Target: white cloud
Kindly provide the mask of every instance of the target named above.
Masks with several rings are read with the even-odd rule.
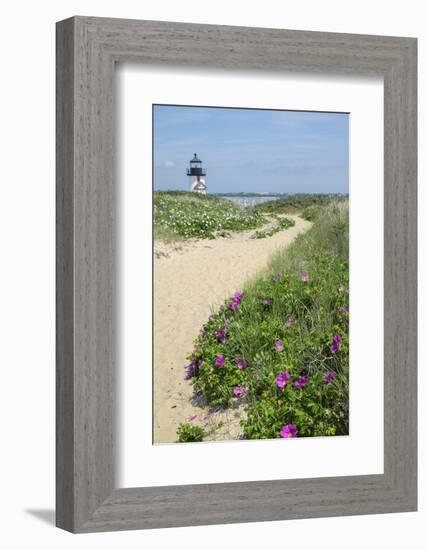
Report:
[[[175,166],[175,163],[172,161],[169,160],[165,161],[164,165],[166,168],[170,168]]]

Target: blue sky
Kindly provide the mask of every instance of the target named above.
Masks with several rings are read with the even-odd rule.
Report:
[[[154,189],[188,189],[186,167],[196,151],[207,171],[206,182],[210,193],[232,192],[333,193],[347,193],[349,176],[349,115],[340,113],[259,110],[155,105],[154,110]]]

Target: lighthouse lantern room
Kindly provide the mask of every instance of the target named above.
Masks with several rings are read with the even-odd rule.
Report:
[[[187,176],[189,177],[190,191],[206,194],[207,190],[207,186],[205,181],[206,171],[202,166],[202,161],[198,158],[196,153],[194,153],[194,157],[190,160],[189,167],[187,170]]]

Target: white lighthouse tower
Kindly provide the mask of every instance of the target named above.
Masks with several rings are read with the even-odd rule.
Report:
[[[202,161],[198,158],[195,152],[192,160],[190,160],[189,167],[187,170],[187,176],[189,177],[190,191],[199,192],[197,193],[206,194],[207,190],[207,186],[204,178],[206,175],[206,170],[202,166]]]

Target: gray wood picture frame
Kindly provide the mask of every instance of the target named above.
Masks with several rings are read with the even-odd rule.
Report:
[[[330,516],[415,511],[417,507],[417,394],[416,341],[417,201],[417,41],[413,38],[360,35],[82,17],[74,17],[57,23],[57,328],[56,525],[72,532],[84,532],[278,520]],[[114,147],[114,69],[117,62],[212,67],[253,71],[328,72],[384,76],[384,89],[384,474],[378,475],[118,489],[114,483],[115,455],[115,324],[115,216]]]

